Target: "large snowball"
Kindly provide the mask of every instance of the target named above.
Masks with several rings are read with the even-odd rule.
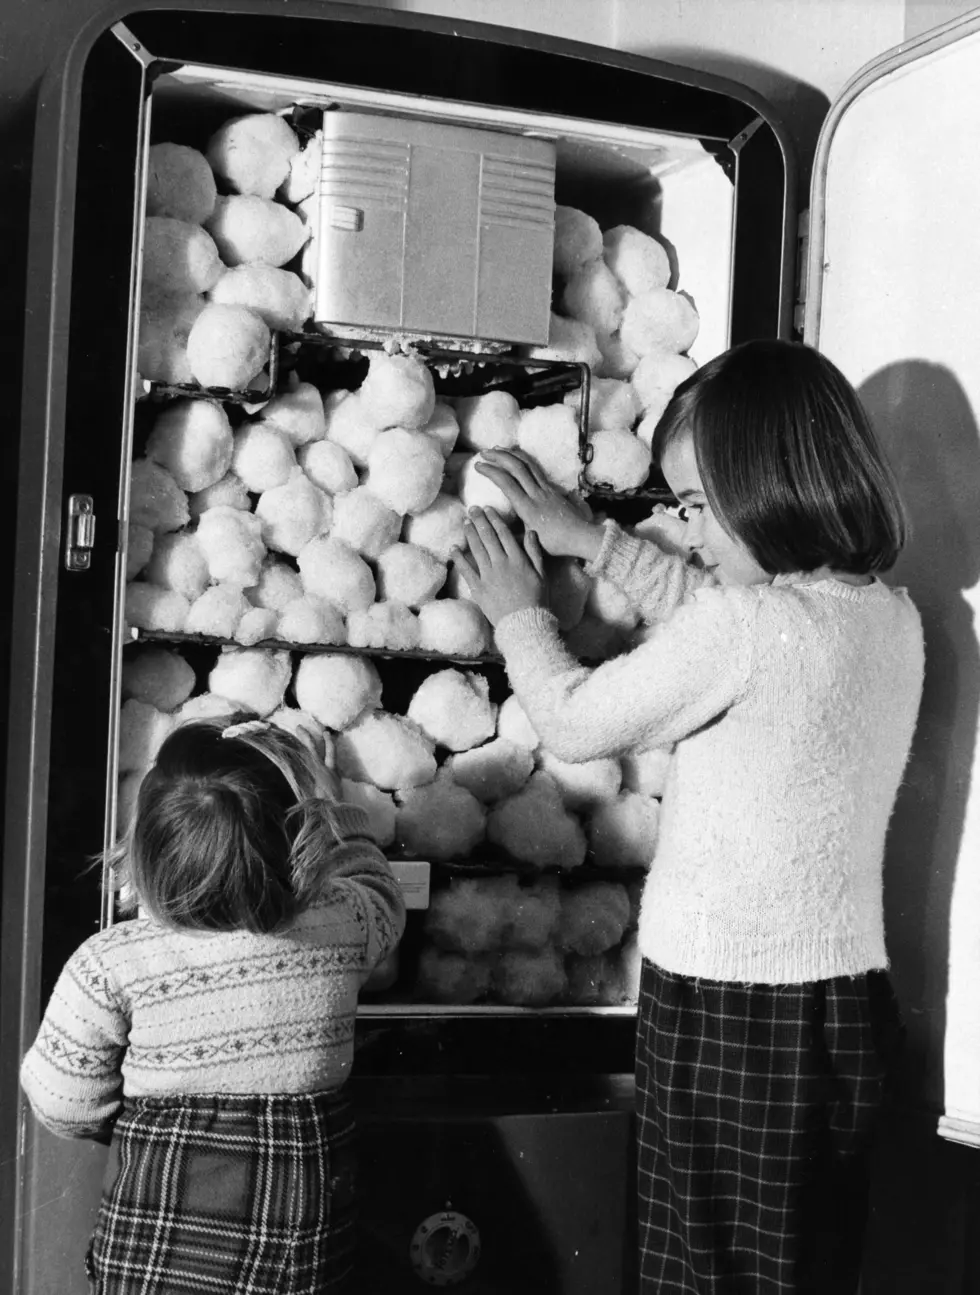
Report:
[[[195,149],[176,143],[165,142],[151,146],[149,150],[146,204],[147,215],[169,217],[195,224],[202,224],[213,212],[217,194],[213,173],[204,155]]]
[[[153,764],[160,746],[173,727],[173,717],[158,710],[154,706],[132,698],[121,706],[118,763],[119,773],[147,770]]]
[[[312,307],[310,291],[297,274],[271,265],[257,263],[239,265],[225,272],[210,292],[210,300],[217,304],[245,306],[262,318],[270,330],[293,332],[301,331],[305,320],[309,317]]]
[[[437,400],[430,418],[422,429],[425,433],[437,442],[444,457],[447,458],[452,452],[459,434],[459,425],[454,410],[448,404]]]
[[[132,463],[130,489],[130,523],[143,526],[155,532],[175,531],[186,525],[190,518],[186,496],[167,469],[147,459],[137,459]]]
[[[380,433],[371,446],[367,456],[367,483],[372,492],[394,511],[402,515],[422,512],[432,504],[441,486],[445,461],[438,445],[427,435],[397,427]]]
[[[603,255],[606,264],[631,296],[667,287],[671,273],[667,250],[655,239],[630,225],[618,225],[606,231],[603,237]]]
[[[335,499],[334,504],[331,537],[345,542],[367,559],[376,560],[382,552],[397,540],[401,529],[402,517],[378,498],[368,486],[358,486]]]
[[[641,356],[656,350],[684,352],[694,343],[699,330],[699,317],[694,307],[685,296],[664,288],[649,291],[631,299],[624,312],[620,334],[625,345]]]
[[[268,609],[281,613],[289,603],[303,596],[303,585],[298,573],[285,563],[275,558],[270,558],[263,562],[255,584],[247,588],[246,593],[250,600],[257,608]]]
[[[218,197],[214,212],[207,222],[207,227],[226,266],[257,263],[277,267],[283,266],[293,258],[306,241],[309,233],[301,218],[282,204],[256,196]]]
[[[323,726],[336,731],[346,729],[366,711],[371,711],[380,705],[382,689],[381,680],[375,665],[368,659],[346,654],[323,654],[303,657],[297,669],[293,686],[298,706],[315,717]]]
[[[465,550],[465,535],[466,509],[461,500],[440,492],[427,509],[406,519],[403,535],[406,541],[429,551],[442,562],[447,563],[455,549]]]
[[[492,508],[505,520],[513,520],[515,511],[509,499],[497,485],[482,473],[477,470],[477,466],[482,460],[480,455],[471,455],[463,462],[456,480],[456,487],[459,500],[466,510],[473,508]]]
[[[575,489],[578,485],[580,469],[579,429],[574,412],[568,405],[560,404],[534,408],[525,411],[520,422],[518,441],[521,449],[536,461],[551,481],[561,489],[567,491]]]
[[[163,649],[151,648],[130,659],[124,661],[122,673],[122,693],[124,698],[130,697],[153,706],[161,712],[173,712],[191,695],[195,685],[195,674],[193,669],[179,653]]]
[[[262,537],[268,549],[296,556],[314,538],[329,529],[333,512],[330,497],[311,483],[301,468],[297,466],[283,485],[267,490],[261,494],[254,513],[262,522]]]
[[[593,378],[590,385],[588,427],[592,431],[608,428],[631,428],[641,411],[638,395],[629,381],[610,378]],[[573,411],[578,407],[579,396],[576,391],[565,396],[565,403],[572,407]]]
[[[281,706],[292,671],[289,652],[237,647],[223,649],[209,677],[208,686],[210,691],[262,716],[266,716]]]
[[[301,446],[297,452],[297,460],[309,478],[316,486],[332,495],[342,494],[353,490],[358,484],[357,474],[349,455],[340,444],[325,440],[318,440]]]
[[[649,474],[651,464],[649,447],[628,429],[606,428],[593,433],[589,438],[593,456],[586,469],[586,479],[590,484],[606,486],[617,491],[625,491],[637,488],[643,484]]]
[[[387,601],[373,604],[365,610],[351,613],[348,622],[348,642],[353,647],[407,651],[417,649],[420,645],[420,626],[418,617],[405,603],[397,601]]]
[[[347,640],[345,621],[341,609],[326,600],[308,594],[287,604],[280,614],[277,629],[277,638],[288,642],[331,645],[343,645]]]
[[[287,437],[277,429],[258,422],[244,425],[234,435],[232,466],[234,472],[250,492],[260,493],[285,484],[296,465],[295,453]]]
[[[620,943],[628,924],[630,911],[629,899],[625,887],[617,883],[594,881],[565,891],[561,898],[561,911],[557,940],[562,949],[584,956],[595,956]]]
[[[125,619],[127,624],[134,628],[165,633],[182,633],[189,609],[189,601],[181,594],[144,581],[133,581],[126,586],[125,603]]]
[[[636,866],[649,867],[655,852],[659,827],[660,801],[628,791],[622,793],[618,798],[597,808],[588,825],[590,847],[597,864],[614,867]]]
[[[540,747],[540,738],[531,724],[516,695],[512,694],[502,702],[498,715],[498,736],[534,752]]]
[[[209,139],[206,151],[207,159],[215,174],[239,193],[270,198],[288,177],[292,160],[300,152],[300,141],[283,117],[270,113],[240,115],[223,124]]]
[[[566,973],[561,959],[555,951],[549,948],[534,952],[515,950],[509,951],[502,956],[493,968],[492,985],[494,996],[502,1002],[512,1005],[542,1007],[563,996],[567,987]]]
[[[611,334],[619,328],[627,298],[621,284],[603,260],[599,259],[584,266],[568,280],[562,299],[562,309],[567,316],[590,325],[597,334]]]
[[[454,779],[482,801],[491,802],[513,795],[525,785],[534,770],[534,758],[531,751],[503,738],[496,739],[452,756],[448,764]]]
[[[519,792],[498,802],[491,811],[488,823],[488,839],[515,858],[539,868],[557,867],[563,869],[575,868],[585,860],[586,839],[577,818],[565,809],[555,783],[547,774],[536,772]]]
[[[485,835],[486,813],[479,801],[466,789],[443,777],[438,777],[433,783],[404,792],[397,815],[396,838],[403,853],[438,862],[443,862],[456,858],[466,858]]]
[[[198,543],[204,554],[212,581],[233,583],[243,589],[257,584],[266,550],[262,537],[261,521],[253,515],[228,506],[219,506],[208,510],[200,516],[196,535]]]
[[[142,270],[144,287],[172,293],[204,293],[214,285],[224,271],[217,247],[211,236],[198,225],[169,217],[153,216],[145,220]]]
[[[569,206],[557,205],[555,211],[555,226],[553,260],[554,269],[557,274],[567,278],[587,263],[601,257],[603,250],[603,237],[599,224],[584,211]]]
[[[432,781],[437,773],[432,740],[410,720],[382,712],[369,712],[338,736],[336,747],[338,769],[341,775],[359,781],[369,781],[387,791],[422,785]]]
[[[408,543],[394,543],[382,553],[377,562],[377,583],[380,598],[401,601],[414,609],[434,598],[445,582],[446,576],[446,565],[438,560],[431,552]]]
[[[212,485],[190,495],[188,499],[188,506],[191,518],[197,518],[212,507],[227,506],[246,513],[252,508],[247,487],[234,473],[229,471]]]
[[[658,419],[676,388],[696,371],[697,366],[690,357],[666,350],[649,351],[638,363],[632,375],[631,382],[638,401],[644,414],[656,410]]]
[[[367,608],[374,600],[376,589],[374,576],[367,564],[355,550],[344,541],[328,537],[319,537],[312,540],[301,550],[297,560],[304,589],[340,606],[346,614]]]
[[[407,712],[408,718],[415,722],[437,743],[455,752],[467,750],[494,736],[497,708],[489,699],[489,683],[481,675],[449,668],[439,671],[425,679],[411,699]]]
[[[210,583],[210,574],[207,560],[197,541],[196,536],[183,532],[160,534],[156,539],[152,556],[146,568],[146,578],[156,585],[177,591],[190,601],[199,597]]]
[[[367,418],[377,429],[396,428],[421,429],[428,421],[434,411],[435,397],[432,376],[424,364],[414,356],[390,355],[383,351],[373,351],[370,357],[368,373],[358,392]]]
[[[187,354],[187,343],[191,329],[207,302],[205,297],[196,293],[161,293],[152,289],[143,292],[140,309],[137,366],[140,376],[149,382],[190,385],[194,380]]]
[[[189,492],[197,492],[213,485],[225,475],[231,463],[233,444],[232,429],[224,408],[216,401],[187,399],[173,402],[158,415],[147,442],[146,457],[166,467],[182,489]]]
[[[296,381],[295,383],[269,401],[261,411],[260,418],[263,423],[283,433],[295,448],[325,438],[326,428],[322,398],[314,384]]]
[[[327,439],[339,445],[346,451],[355,467],[361,468],[366,467],[369,452],[379,434],[378,429],[368,420],[360,393],[340,390],[330,393],[324,400],[324,409]]]
[[[245,598],[240,587],[229,584],[217,584],[208,588],[191,604],[185,625],[185,633],[195,633],[227,639],[234,638],[243,616],[252,610],[251,605]]]
[[[454,403],[459,424],[458,446],[475,451],[494,448],[511,448],[516,445],[520,413],[518,402],[512,394],[502,391],[493,391],[480,395],[460,398]]]
[[[210,304],[201,311],[190,330],[187,343],[187,357],[194,378],[205,387],[244,390],[262,371],[270,356],[271,339],[268,327],[259,315],[243,306]]]
[[[480,609],[469,600],[452,598],[438,598],[421,605],[418,612],[420,632],[420,646],[423,650],[448,656],[477,657],[489,651],[491,631],[488,622]]]

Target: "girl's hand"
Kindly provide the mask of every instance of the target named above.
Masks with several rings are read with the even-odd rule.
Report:
[[[496,626],[502,618],[510,613],[542,605],[544,601],[543,561],[540,547],[533,532],[526,532],[523,548],[495,510],[473,508],[465,527],[469,559],[458,550],[453,553],[454,564],[467,585],[471,595],[492,625]]]
[[[602,542],[602,527],[594,521],[587,506],[572,500],[550,482],[535,461],[520,450],[485,450],[475,469],[489,479],[505,494],[528,531],[534,532],[547,552],[555,556],[571,556],[591,560],[598,555]]]

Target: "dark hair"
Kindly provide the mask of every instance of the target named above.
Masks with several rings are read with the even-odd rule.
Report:
[[[907,538],[907,521],[898,488],[866,413],[853,387],[830,360],[803,343],[765,340],[742,343],[705,364],[678,387],[656,429],[652,445],[652,459],[659,464],[668,445],[684,432],[691,431],[700,476],[716,519],[771,574],[814,570],[823,566],[857,575],[886,570],[894,564]]]
[[[252,716],[238,715],[181,724],[162,742],[154,764],[141,781],[132,824],[122,840],[105,855],[120,887],[130,887],[140,906],[161,924],[184,929],[270,931],[291,918],[315,898],[327,849],[339,839],[316,758],[300,739]]]

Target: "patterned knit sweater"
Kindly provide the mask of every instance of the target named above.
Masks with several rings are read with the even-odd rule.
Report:
[[[371,840],[367,816],[359,807],[337,806],[336,820],[342,839],[323,862],[329,881],[319,902],[273,933],[177,931],[142,917],[115,925],[87,939],[68,961],[54,989],[35,1042],[23,1061],[20,1080],[36,1116],[51,1130],[63,1136],[90,1136],[108,1133],[125,1097],[210,1093],[283,1094],[320,1092],[340,1087],[351,1069],[357,992],[371,970],[394,948],[404,929],[405,913],[400,890],[382,853]]]
[[[876,580],[862,587],[804,575],[776,577],[771,584],[730,587],[607,522],[602,548],[587,572],[617,583],[652,628],[641,646],[590,671],[563,649],[553,616],[538,608],[504,616],[495,633],[513,688],[545,745],[569,762],[677,743],[663,799],[658,843],[641,904],[639,944],[644,957],[677,974],[739,982],[795,983],[887,967],[883,928],[882,867],[886,830],[911,743],[922,688],[923,648],[919,615],[907,595]]]

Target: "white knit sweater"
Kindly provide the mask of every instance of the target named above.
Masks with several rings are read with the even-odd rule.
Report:
[[[616,582],[654,630],[643,645],[594,669],[583,668],[561,645],[554,617],[539,608],[503,617],[495,633],[513,688],[545,745],[566,761],[579,761],[677,742],[664,795],[658,844],[643,896],[639,930],[640,952],[663,969],[684,975],[736,982],[797,983],[887,967],[883,926],[882,867],[886,829],[908,756],[922,688],[923,650],[920,617],[904,590],[893,590],[878,580],[863,586],[805,576],[779,576],[770,584],[731,588],[608,522],[601,552],[586,571]]]

